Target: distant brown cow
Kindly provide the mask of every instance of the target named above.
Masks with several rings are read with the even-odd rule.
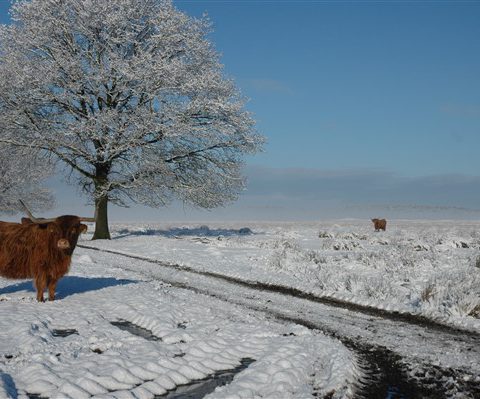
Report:
[[[376,219],[372,219],[373,224],[374,224],[375,231],[379,231],[381,230],[385,231],[386,229],[386,225],[387,221],[384,219],[378,219],[374,218]]]
[[[59,279],[68,272],[72,255],[77,243],[79,235],[87,230],[87,226],[80,222],[85,221],[94,222],[95,218],[85,218],[69,215],[62,216],[51,219],[37,219],[25,208],[30,218],[22,218],[22,223],[0,222],[0,276],[15,279],[22,279],[33,278],[37,292],[37,300],[43,302],[43,291],[48,288],[49,300],[54,300],[56,285]]]

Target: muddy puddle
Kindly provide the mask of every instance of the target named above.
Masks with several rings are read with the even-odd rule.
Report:
[[[134,335],[136,335],[148,340],[153,341],[161,341],[161,338],[154,335],[150,330],[143,328],[125,320],[120,320],[116,321],[109,322],[113,325],[120,329],[128,332]]]
[[[74,334],[78,335],[78,331],[75,329],[55,329],[51,331],[52,336],[57,337],[66,337]]]
[[[256,360],[249,358],[243,358],[240,365],[233,369],[217,372],[206,378],[201,380],[195,380],[188,384],[179,386],[175,389],[163,395],[158,395],[153,398],[157,399],[199,399],[214,391],[218,387],[230,384],[236,375],[247,368],[251,364]]]

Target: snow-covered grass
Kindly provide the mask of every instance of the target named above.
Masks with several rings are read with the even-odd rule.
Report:
[[[315,223],[252,223],[166,224],[116,224],[113,229],[114,240],[110,242],[94,242],[95,246],[184,265],[203,271],[215,272],[242,279],[289,286],[322,296],[331,297],[378,308],[423,315],[434,320],[480,331],[480,222],[452,221],[389,221],[386,232],[375,232],[370,221],[347,220]]]

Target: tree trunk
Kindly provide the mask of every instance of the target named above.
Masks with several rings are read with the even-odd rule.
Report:
[[[96,217],[95,230],[92,240],[101,239],[111,239],[108,224],[108,195],[103,195],[95,200]]]

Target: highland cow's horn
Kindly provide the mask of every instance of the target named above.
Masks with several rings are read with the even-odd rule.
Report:
[[[42,224],[49,223],[55,221],[55,218],[48,219],[42,218],[38,218],[34,217],[30,211],[22,200],[19,200],[20,204],[22,205],[31,221],[36,224]]]
[[[79,217],[80,221],[87,222],[95,222],[96,220],[96,218],[95,217],[91,218],[93,217],[80,217],[80,219]]]

